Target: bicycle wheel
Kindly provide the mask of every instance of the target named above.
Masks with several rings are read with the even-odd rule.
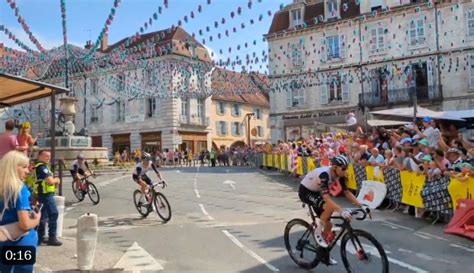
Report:
[[[72,181],[72,189],[75,197],[77,198],[79,202],[84,200],[85,196],[85,191],[84,193],[81,189],[77,188],[76,182],[74,181]]]
[[[314,238],[313,229],[310,224],[305,221],[301,219],[293,219],[286,224],[284,235],[285,245],[288,252],[293,261],[301,267],[307,269],[311,269],[315,267],[320,263],[319,258],[317,252],[317,247],[318,245]]]
[[[159,217],[165,222],[169,221],[171,218],[172,214],[170,206],[168,201],[165,196],[161,193],[159,192],[155,192],[154,197],[154,203],[156,211]]]
[[[93,183],[89,182],[87,182],[87,192],[90,199],[94,205],[97,205],[100,201],[100,196],[98,191],[96,187]]]
[[[135,190],[133,194],[134,204],[136,208],[140,215],[144,216],[142,217],[146,217],[149,215],[150,211],[148,202],[146,202],[146,198],[144,194],[142,194],[140,190]]]
[[[381,244],[368,232],[361,230],[353,230],[352,233],[346,233],[341,240],[341,257],[347,272],[360,272],[389,273],[389,263],[385,252]]]

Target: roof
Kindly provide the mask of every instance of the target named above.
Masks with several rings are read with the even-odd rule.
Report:
[[[269,107],[269,99],[268,95],[269,87],[269,83],[268,78],[264,75],[253,72],[249,73],[240,73],[220,68],[215,68],[212,74],[212,90],[214,94],[211,99],[213,100],[233,102],[253,105],[265,107]]]
[[[127,37],[107,47],[107,49],[102,53],[109,53],[117,47],[128,48],[136,47],[140,45],[145,45],[148,43],[154,43],[156,52],[163,52],[168,49],[168,47],[172,45],[172,53],[188,57],[197,57],[197,59],[207,62],[212,62],[207,49],[192,36],[187,33],[183,28],[179,27],[170,28],[154,32],[143,34],[136,37]],[[195,54],[191,50],[190,44],[196,47]],[[132,43],[127,44],[127,40],[131,38]]]
[[[304,22],[307,26],[322,25],[328,22],[317,23],[320,19],[318,18],[324,18],[324,1],[319,3],[304,3]],[[290,20],[289,15],[291,7],[279,11],[274,15],[272,23],[268,32],[268,36],[269,35],[282,31],[290,29]],[[342,20],[356,17],[360,15],[360,8],[356,1],[352,0],[341,0],[341,6],[348,7],[340,10]]]
[[[21,77],[8,74],[0,73],[0,108],[5,107],[11,106],[34,100],[43,98],[48,97],[54,92],[57,94],[66,93],[70,91],[62,87],[52,85],[45,83],[32,80]]]
[[[416,113],[417,118],[422,118],[428,116],[432,117],[434,119],[446,120],[459,121],[464,121],[463,119],[449,114],[445,112],[438,112],[434,111],[418,106],[417,107],[417,115]],[[406,107],[404,108],[397,108],[377,111],[370,112],[373,114],[378,115],[408,118],[413,118],[414,111],[413,107]]]
[[[447,114],[453,117],[464,119],[473,119],[474,117],[474,110],[458,110],[456,111],[444,111],[443,113]]]

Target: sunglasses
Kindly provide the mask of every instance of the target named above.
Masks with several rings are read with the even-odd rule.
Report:
[[[346,171],[347,169],[347,167],[340,167],[342,171]]]

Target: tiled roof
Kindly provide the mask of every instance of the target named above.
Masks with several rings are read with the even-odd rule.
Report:
[[[268,32],[268,36],[269,35],[285,30],[288,30],[290,26],[290,18],[289,14],[291,9],[285,9],[280,11],[279,11],[274,15],[272,23]],[[316,25],[317,20],[314,18],[324,17],[324,2],[319,3],[315,3],[305,4],[304,11],[304,23],[308,26],[312,26]],[[357,6],[356,0],[341,0],[341,7],[343,6],[347,7],[340,10],[341,18],[342,19],[354,18],[360,15],[360,8],[358,4]],[[320,24],[325,24],[323,23],[317,23]]]
[[[269,85],[268,78],[264,75],[253,72],[249,73],[240,73],[220,68],[216,68],[213,72],[212,77],[212,89],[216,94],[212,96],[212,100],[234,102],[265,107],[269,107],[269,99],[268,95]]]

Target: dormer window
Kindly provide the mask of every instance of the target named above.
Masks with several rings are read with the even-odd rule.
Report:
[[[371,0],[371,11],[381,10],[384,6],[384,1],[382,0]]]
[[[339,14],[338,4],[338,0],[327,0],[326,5],[327,9],[327,18],[330,19],[338,18]]]
[[[292,10],[291,9],[290,15],[291,13],[291,23],[290,27],[294,27],[299,26],[303,24],[302,13],[302,9],[300,8]]]

